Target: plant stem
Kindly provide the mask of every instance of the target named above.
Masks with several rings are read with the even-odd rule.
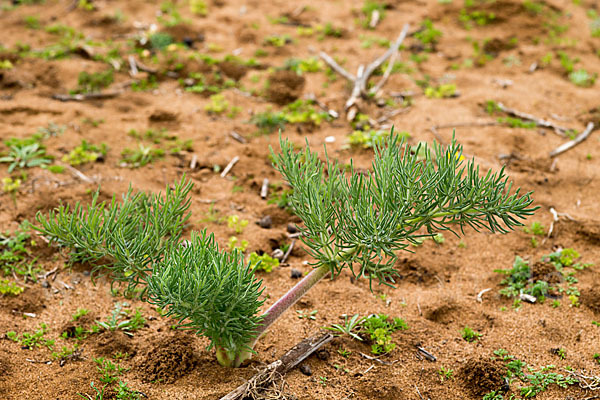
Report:
[[[275,303],[265,312],[263,321],[258,330],[254,344],[259,337],[263,335],[270,326],[278,319],[280,315],[292,306],[311,288],[323,278],[331,272],[329,265],[323,264],[316,268],[315,268]]]
[[[266,331],[281,315],[284,312],[296,303],[308,290],[331,272],[330,268],[327,264],[323,264],[314,269],[297,284],[271,306],[263,315],[264,319],[256,332],[256,336],[249,344],[249,349],[253,349],[257,341]],[[217,357],[220,364],[227,367],[238,367],[246,360],[252,357],[252,352],[248,350],[243,350],[236,354],[232,354],[221,348],[217,348]]]
[[[256,333],[258,334],[249,347],[253,348],[257,341],[266,331],[285,311],[291,307],[309,290],[317,283],[332,271],[328,263],[323,263],[315,268],[291,289],[271,306],[263,315],[264,318]],[[332,255],[332,259],[336,262],[343,261],[357,252],[360,248],[355,246],[340,252],[331,251]]]

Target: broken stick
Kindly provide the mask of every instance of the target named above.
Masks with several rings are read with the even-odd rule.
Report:
[[[221,174],[221,178],[225,178],[230,171],[233,167],[239,160],[240,158],[239,156],[235,156],[227,165]]]
[[[266,199],[268,194],[269,185],[269,181],[266,177],[265,179],[264,177],[260,192],[260,196],[262,199]]]
[[[549,128],[553,129],[558,135],[565,137],[566,133],[569,129],[555,124],[550,121],[545,120],[534,116],[530,114],[524,113],[507,107],[498,101],[497,105],[500,110],[509,115],[534,122],[537,125],[542,127]]]
[[[251,379],[220,399],[221,400],[236,400],[245,398],[253,391],[262,389],[271,385],[274,380],[284,375],[299,364],[305,359],[324,345],[331,341],[334,337],[329,333],[318,334],[303,340],[287,352],[278,360],[272,363],[251,378]]]
[[[563,144],[554,150],[549,154],[550,158],[555,157],[563,153],[579,144],[588,138],[591,133],[594,129],[594,122],[589,122],[586,127],[585,130],[574,139]]]
[[[113,98],[118,96],[122,93],[122,89],[117,91],[92,93],[78,94],[71,95],[61,94],[56,94],[52,95],[52,99],[58,100],[63,102],[74,101],[82,101],[91,100],[108,99]]]
[[[371,75],[386,61],[391,57],[394,61],[400,46],[408,34],[409,25],[405,24],[400,34],[396,40],[385,53],[366,66],[359,65],[356,76],[348,72],[336,62],[333,58],[323,51],[319,53],[320,57],[336,72],[348,80],[353,83],[353,88],[350,96],[345,104],[348,119],[356,115],[356,110],[350,110],[355,107],[358,100],[361,96],[367,97],[371,94],[379,91],[388,78],[391,73],[391,68],[393,68],[393,62],[391,61],[382,78],[375,87],[373,92],[367,91],[367,83]]]

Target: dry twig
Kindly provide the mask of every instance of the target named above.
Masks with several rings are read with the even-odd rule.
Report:
[[[566,133],[569,129],[555,124],[550,121],[539,118],[534,116],[530,114],[524,113],[505,106],[502,103],[498,102],[497,105],[500,110],[509,115],[534,122],[537,125],[542,127],[549,128],[553,129],[558,135],[565,137]]]
[[[584,131],[581,133],[574,139],[565,143],[558,147],[549,154],[550,157],[555,157],[563,153],[579,144],[587,139],[591,133],[594,129],[594,122],[589,122],[586,127]]]
[[[235,140],[239,142],[239,143],[246,144],[247,142],[247,140],[245,138],[235,131],[230,131],[229,135]]]
[[[237,388],[225,396],[220,400],[231,400],[242,399],[252,395],[258,395],[260,391],[267,386],[272,386],[273,381],[279,379],[289,371],[294,368],[305,359],[324,345],[332,340],[333,336],[329,333],[318,334],[303,340],[287,352],[278,360],[270,364],[261,371],[255,375],[248,381]]]
[[[269,184],[269,182],[268,178],[264,178],[263,181],[260,192],[260,196],[262,199],[266,199],[268,194]]]
[[[292,239],[291,243],[286,252],[283,256],[281,260],[281,263],[285,263],[289,257],[295,245],[296,240],[294,239]]]
[[[482,290],[477,294],[476,300],[481,303],[482,302],[482,298],[483,294],[487,292],[492,290],[491,288],[487,288]]]
[[[566,372],[572,377],[578,380],[579,385],[582,389],[595,391],[596,390],[600,390],[600,376],[590,375],[586,375],[582,372],[565,369]]]
[[[227,165],[221,174],[221,177],[224,179],[233,167],[239,160],[240,159],[239,156],[235,156]]]
[[[63,166],[67,169],[75,176],[83,181],[87,183],[93,183],[97,182],[94,179],[90,178],[77,169],[68,164],[64,164],[61,166]]]
[[[340,66],[333,58],[323,51],[319,53],[320,57],[336,72],[348,80],[353,83],[353,88],[350,96],[345,104],[345,108],[348,120],[352,120],[356,113],[358,99],[362,96],[367,97],[371,94],[375,93],[380,90],[387,80],[393,67],[393,61],[390,62],[380,82],[374,87],[373,91],[367,91],[367,83],[371,75],[387,60],[391,57],[394,61],[400,46],[406,37],[409,29],[409,25],[405,24],[399,36],[386,52],[365,67],[363,64],[359,65],[356,76],[353,75]]]
[[[52,99],[58,100],[63,102],[74,101],[78,101],[97,100],[114,98],[120,95],[124,91],[120,90],[115,90],[117,91],[105,92],[92,93],[78,94],[69,95],[61,94],[56,94],[52,95]]]

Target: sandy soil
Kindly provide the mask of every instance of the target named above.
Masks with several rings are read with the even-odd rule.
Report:
[[[298,341],[335,322],[343,315],[382,313],[405,319],[410,329],[392,334],[397,347],[378,362],[360,355],[370,353],[370,345],[340,336],[304,362],[313,371],[310,377],[296,369],[285,376],[288,392],[300,399],[477,399],[504,386],[505,363],[491,358],[501,348],[536,369],[551,364],[559,374],[567,367],[599,377],[600,365],[592,356],[600,351],[600,313],[600,274],[596,265],[576,273],[581,294],[575,307],[564,294],[540,304],[522,303],[519,308],[499,293],[503,276],[493,270],[510,268],[517,254],[533,263],[559,248],[575,248],[581,255],[580,262],[598,264],[600,236],[597,171],[600,164],[600,143],[595,132],[582,144],[553,159],[548,153],[568,139],[549,129],[512,128],[504,125],[476,126],[497,120],[485,112],[484,103],[491,100],[581,132],[589,121],[600,125],[598,83],[583,88],[570,82],[557,54],[564,52],[589,74],[600,73],[600,38],[591,36],[589,25],[598,5],[593,1],[520,2],[515,0],[477,1],[465,11],[494,16],[488,23],[467,29],[460,19],[463,1],[389,1],[375,30],[363,28],[362,1],[306,1],[208,0],[206,17],[193,14],[187,2],[174,3],[183,22],[166,28],[176,15],[160,13],[160,3],[139,0],[78,2],[48,0],[43,4],[12,5],[10,1],[0,1],[0,62],[9,61],[11,66],[0,70],[0,138],[25,138],[51,122],[65,127],[64,132],[42,142],[57,162],[84,139],[95,144],[105,143],[110,147],[104,160],[76,166],[91,182],[86,182],[67,169],[62,175],[31,167],[13,202],[9,193],[0,194],[0,231],[15,230],[22,223],[63,203],[88,202],[99,184],[101,200],[125,192],[130,184],[135,190],[158,191],[185,174],[194,182],[189,231],[208,228],[224,247],[233,232],[225,225],[205,218],[211,211],[221,217],[235,214],[251,222],[238,238],[249,240],[248,251],[270,251],[289,241],[287,227],[299,219],[259,196],[264,177],[280,186],[282,179],[269,163],[269,146],[277,147],[277,134],[260,135],[249,119],[258,112],[281,109],[292,100],[310,93],[341,117],[320,125],[288,124],[283,134],[299,144],[306,140],[314,148],[321,148],[329,136],[328,152],[343,163],[352,159],[360,168],[369,168],[373,150],[348,147],[348,136],[353,130],[342,109],[352,87],[341,77],[321,71],[301,75],[277,72],[290,57],[308,59],[322,50],[335,57],[352,73],[386,51],[373,37],[393,41],[405,22],[412,26],[400,56],[411,72],[393,73],[376,100],[360,100],[361,112],[376,120],[404,108],[380,124],[411,133],[409,144],[436,139],[448,143],[453,134],[484,171],[504,167],[516,186],[533,193],[538,212],[526,222],[539,221],[547,230],[553,220],[550,207],[561,213],[550,237],[540,236],[532,247],[532,235],[520,230],[504,236],[469,231],[462,239],[447,234],[442,245],[429,240],[401,258],[396,289],[380,286],[369,292],[368,282],[351,280],[347,272],[314,288],[261,339],[251,364],[235,370],[222,368],[205,348],[209,341],[190,332],[172,329],[173,323],[144,302],[111,295],[109,280],[91,281],[88,264],[67,268],[64,255],[38,238],[30,256],[43,270],[56,272],[34,283],[15,276],[24,292],[17,296],[0,296],[0,399],[78,399],[80,394],[94,395],[90,382],[100,385],[94,357],[106,357],[127,368],[119,379],[151,399],[216,399],[235,388],[261,365],[275,360]],[[33,332],[43,323],[49,327],[45,337],[56,340],[55,351],[78,342],[60,334],[107,319],[117,302],[127,301],[131,310],[140,307],[147,323],[131,337],[119,331],[91,334],[79,343],[79,356],[57,361],[46,347],[25,349],[5,336],[7,331]],[[121,166],[121,151],[137,147],[141,140],[126,134],[132,129],[142,132],[153,128],[192,142],[192,147],[135,170]],[[124,89],[109,99],[64,102],[51,98],[76,88],[80,71],[99,72],[115,67],[114,81],[103,93]],[[268,306],[294,284],[290,270],[308,271],[310,259],[298,244],[287,264],[262,275]],[[210,94],[185,91],[185,79],[204,72],[208,84],[224,87],[228,78],[233,86],[221,92],[238,114],[229,116],[206,113]],[[83,35],[65,58],[46,59],[21,52],[27,47],[37,51],[59,43],[62,37],[44,29],[60,23]],[[155,51],[139,42],[152,26],[179,41],[191,41],[192,49],[182,45]],[[537,399],[592,399],[595,392],[574,385],[565,389],[551,384]],[[454,82],[460,95],[450,98],[427,98],[416,82],[429,76],[431,84]],[[442,34],[430,53],[413,34],[427,17]],[[229,53],[250,60],[260,48],[257,65],[213,64],[192,55],[207,54],[220,61]],[[131,90],[131,81],[156,76],[156,86],[144,91]],[[264,43],[265,37],[287,34],[292,41],[278,48]],[[471,344],[460,336],[465,325],[483,335]],[[147,69],[132,77],[128,60],[130,53]],[[340,30],[340,37],[321,35],[318,27],[329,23]],[[224,180],[219,174],[235,155],[240,159]],[[270,215],[273,225],[266,230],[253,222]],[[419,356],[416,345],[436,356],[435,363]],[[315,320],[298,318],[297,310],[307,313],[318,309]],[[90,313],[74,323],[71,316],[81,307]],[[20,176],[1,163],[0,177]],[[111,62],[105,56],[114,47],[120,56]],[[245,138],[243,144],[231,136],[232,130]],[[505,398],[519,393],[515,382]],[[452,377],[443,378],[442,370],[452,370]],[[543,63],[546,54],[554,54],[550,63]],[[104,398],[116,398],[111,388]],[[299,33],[313,27],[313,35]],[[115,361],[116,353],[129,356]],[[168,146],[168,138],[155,146]],[[475,41],[483,50],[476,54]]]

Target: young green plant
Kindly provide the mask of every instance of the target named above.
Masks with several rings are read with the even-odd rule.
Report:
[[[220,251],[213,234],[192,232],[190,240],[183,242],[179,240],[187,215],[189,187],[183,180],[167,191],[165,198],[128,192],[122,204],[98,205],[96,200],[86,209],[78,205],[73,213],[63,207],[46,218],[38,215],[39,230],[52,241],[71,248],[76,260],[100,263],[111,272],[113,279],[129,282],[130,286],[147,285],[142,294],[147,294],[150,302],[165,310],[164,314],[178,318],[184,326],[210,339],[209,348],[215,348],[218,360],[223,366],[238,367],[252,355],[257,341],[285,311],[291,307],[314,285],[327,276],[336,277],[346,269],[356,277],[392,286],[399,273],[394,267],[398,251],[405,250],[422,238],[432,236],[442,231],[461,232],[467,227],[505,233],[523,224],[519,221],[535,212],[530,194],[513,193],[503,170],[482,175],[472,160],[465,163],[461,147],[454,141],[446,148],[436,144],[432,151],[422,145],[417,151],[402,143],[397,135],[393,134],[375,146],[372,172],[365,174],[357,172],[351,163],[349,171],[326,157],[325,163],[308,146],[297,153],[289,140],[280,140],[281,153],[272,153],[275,167],[292,188],[289,201],[294,211],[302,220],[301,239],[314,260],[313,270],[261,315],[260,310],[264,303],[262,282],[252,272],[261,265],[251,266],[238,249],[228,252]]]
[[[398,273],[394,267],[397,251],[405,249],[420,238],[429,237],[440,231],[461,232],[466,226],[504,233],[522,224],[518,221],[535,212],[530,195],[509,194],[511,187],[502,169],[499,173],[489,172],[482,177],[472,160],[464,165],[461,147],[454,141],[446,148],[435,144],[433,152],[425,147],[416,153],[401,143],[397,135],[393,134],[380,144],[376,144],[372,172],[365,175],[357,172],[351,165],[349,178],[339,165],[327,158],[324,164],[309,147],[297,153],[289,140],[280,140],[281,152],[273,155],[274,164],[293,189],[290,201],[295,212],[304,222],[301,238],[314,261],[312,271],[260,316],[258,311],[264,302],[261,298],[261,282],[254,278],[239,252],[220,253],[212,236],[194,234],[188,246],[175,248],[154,270],[148,281],[151,301],[178,318],[189,321],[186,326],[209,338],[216,349],[219,362],[226,366],[238,366],[252,355],[255,343],[282,314],[293,305],[313,286],[326,276],[336,277],[346,268],[357,278],[364,278],[391,286]]]

